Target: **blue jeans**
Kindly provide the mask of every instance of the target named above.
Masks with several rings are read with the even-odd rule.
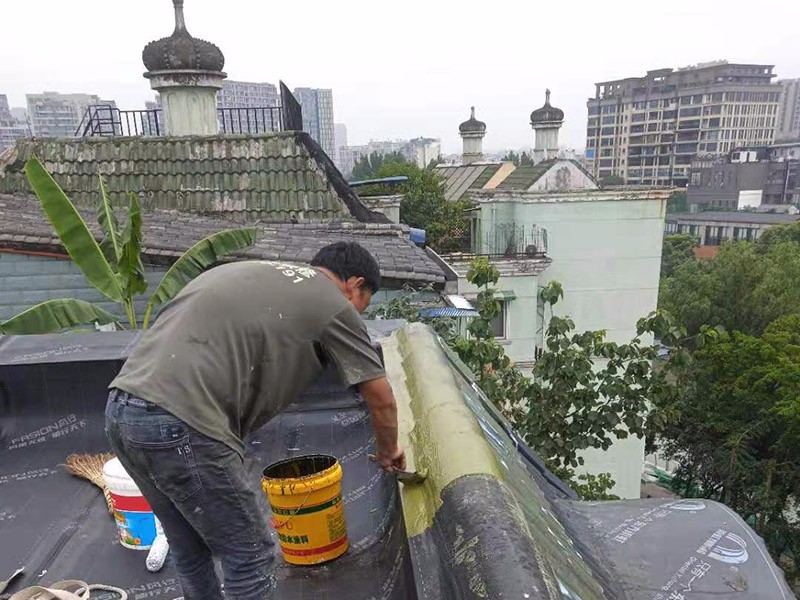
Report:
[[[203,435],[160,407],[120,391],[112,390],[106,408],[106,432],[112,448],[149,503],[164,528],[177,569],[185,600],[221,599],[223,595],[211,556],[221,559],[225,583],[225,597],[229,600],[262,600],[272,598],[275,581],[273,574],[274,548],[267,526],[268,517],[259,508],[256,492],[250,484],[240,456],[227,445]]]

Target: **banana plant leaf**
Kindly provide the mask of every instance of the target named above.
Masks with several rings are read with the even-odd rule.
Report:
[[[75,299],[57,299],[47,301],[34,306],[4,322],[0,323],[0,333],[8,335],[21,335],[57,333],[63,329],[91,323],[107,324],[120,322],[118,317],[86,301]]]
[[[100,243],[100,247],[109,263],[113,266],[117,265],[121,259],[122,253],[122,245],[120,239],[120,233],[118,221],[115,213],[114,213],[104,180],[101,175],[98,175],[101,195],[101,201],[98,213],[98,222],[102,229],[105,237]]]
[[[225,230],[204,238],[186,251],[172,266],[163,277],[158,287],[149,298],[146,312],[143,323],[143,327],[148,327],[150,317],[153,309],[157,306],[172,299],[190,280],[197,276],[224,256],[253,245],[256,238],[256,228],[243,228]]]
[[[39,199],[43,209],[70,257],[82,272],[90,284],[114,302],[123,302],[123,293],[111,266],[105,257],[100,247],[81,216],[59,186],[36,158],[32,158],[27,161],[25,169],[29,183]]]
[[[142,243],[142,219],[141,210],[138,198],[135,193],[129,193],[130,204],[125,226],[121,236],[121,254],[118,266],[118,274],[125,299],[131,298],[135,295],[145,292],[147,288],[144,266],[141,259]]]

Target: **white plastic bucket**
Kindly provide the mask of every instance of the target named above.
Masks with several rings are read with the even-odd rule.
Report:
[[[117,458],[113,458],[104,465],[103,474],[105,484],[112,498],[113,512],[117,527],[121,545],[127,548],[139,550],[148,550],[156,537],[156,524],[155,517],[149,505],[134,482],[129,476]]]

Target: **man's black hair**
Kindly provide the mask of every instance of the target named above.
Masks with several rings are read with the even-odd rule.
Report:
[[[364,285],[372,293],[377,292],[380,287],[380,272],[378,263],[372,255],[362,246],[355,242],[338,241],[321,248],[310,262],[310,266],[322,267],[329,270],[343,281],[347,281],[351,277],[364,277]]]

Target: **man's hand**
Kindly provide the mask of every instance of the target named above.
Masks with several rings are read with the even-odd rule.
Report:
[[[398,443],[397,405],[391,387],[385,377],[381,377],[363,383],[358,386],[358,390],[365,400],[372,419],[372,425],[375,432],[377,451],[375,459],[385,471],[390,473],[397,469],[405,471],[406,461],[404,451]]]
[[[397,470],[406,470],[406,460],[405,453],[402,447],[397,446],[394,450],[390,452],[384,453],[379,450],[375,459],[387,473],[391,473]]]

